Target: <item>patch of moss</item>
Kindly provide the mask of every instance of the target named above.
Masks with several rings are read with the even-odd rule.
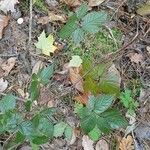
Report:
[[[95,34],[91,35],[86,35],[84,40],[83,44],[79,45],[76,45],[72,42],[68,42],[70,43],[68,49],[66,53],[69,57],[73,55],[79,55],[83,58],[88,58],[92,60],[93,58],[95,62],[96,61],[102,57],[105,54],[116,51],[121,45],[121,42],[122,34],[120,30],[116,28],[115,28],[111,30],[111,34],[112,33],[110,36],[110,32],[104,29]],[[113,39],[112,37],[111,35],[113,35]]]

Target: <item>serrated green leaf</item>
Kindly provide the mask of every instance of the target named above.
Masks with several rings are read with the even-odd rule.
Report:
[[[67,125],[66,123],[62,122],[58,123],[54,126],[54,137],[57,137],[55,138],[60,137],[63,135],[63,134]]]
[[[66,25],[63,26],[59,33],[59,36],[64,39],[70,37],[74,31],[78,28],[77,23],[78,20],[76,14],[75,14],[71,16],[66,24]]]
[[[96,122],[96,118],[95,114],[91,113],[90,115],[85,117],[81,119],[81,127],[83,131],[87,134],[88,133],[92,130],[93,130],[94,126],[95,128]]]
[[[25,140],[25,136],[20,132],[19,131],[16,133],[15,142],[16,143],[21,143]]]
[[[71,126],[67,125],[67,127],[65,129],[64,133],[65,137],[69,140],[72,138],[73,130]]]
[[[44,135],[45,135],[49,138],[51,139],[53,137],[54,129],[53,123],[48,120],[47,118],[43,118],[41,117],[39,121],[39,124],[38,129],[40,132],[41,133]]]
[[[111,105],[114,99],[114,97],[113,96],[105,95],[101,95],[97,97],[96,98],[94,110],[95,113],[99,114],[107,110]]]
[[[9,132],[13,131],[12,132],[16,130],[17,130],[18,126],[19,123],[23,121],[23,118],[21,114],[16,112],[7,112],[5,115],[4,121],[5,123],[5,130],[7,131],[11,131]]]
[[[16,101],[15,97],[11,94],[4,96],[0,102],[0,111],[3,113],[9,110],[14,109],[16,105]]]
[[[52,65],[49,66],[42,69],[42,70],[38,75],[42,84],[44,85],[48,83],[50,78],[53,76],[54,70],[54,66]]]
[[[49,117],[53,115],[56,111],[56,108],[52,107],[51,108],[47,108],[43,109],[40,113],[41,116],[45,117]]]
[[[52,35],[49,35],[47,38],[45,32],[44,30],[38,38],[38,42],[36,43],[35,44],[36,48],[40,49],[42,54],[44,54],[48,56],[50,56],[50,53],[54,53],[54,52],[57,48],[57,47],[53,45],[54,41],[54,39]]]
[[[39,136],[35,137],[32,141],[32,143],[39,145],[46,143],[50,140],[49,139],[48,137],[43,135],[44,136]]]
[[[83,20],[81,24],[82,28],[86,31],[90,32],[91,33],[95,33],[99,31],[99,27],[101,26],[106,22],[107,18],[107,14],[104,12],[98,12],[92,11],[94,12],[88,13],[85,17],[84,16],[82,20]]]
[[[101,132],[97,126],[95,126],[95,128],[93,130],[88,133],[88,136],[94,141],[98,141],[101,135]]]
[[[114,81],[103,79],[105,80],[101,79],[103,80],[99,83],[99,87],[103,93],[108,94],[114,94],[118,95],[120,92],[120,87],[118,86],[119,85],[114,82]]]
[[[85,16],[88,11],[89,8],[86,4],[82,4],[78,9],[77,7],[76,14],[78,19],[80,19]]]
[[[76,112],[78,116],[82,119],[82,118],[86,118],[85,117],[90,115],[90,111],[85,107],[81,107],[83,108],[77,110]]]
[[[102,117],[104,117],[107,121],[111,127],[113,129],[117,129],[122,127],[126,127],[128,124],[125,118],[121,115],[119,111],[115,109],[110,109],[108,110],[103,113],[102,112]]]
[[[91,93],[95,95],[100,92],[100,89],[98,85],[94,79],[89,75],[88,74],[85,78],[84,85],[83,84],[84,89],[86,92],[90,91]]]
[[[39,96],[40,92],[40,84],[38,80],[33,80],[32,79],[31,84],[29,88],[30,97],[32,101],[37,100]]]
[[[22,122],[19,126],[19,130],[21,133],[22,134],[26,136],[26,137],[30,139],[36,134],[34,129],[33,126],[32,122],[30,121],[26,121]]]
[[[77,28],[72,34],[72,38],[75,43],[78,44],[82,41],[83,41],[84,37],[84,32],[81,28]]]
[[[94,108],[95,104],[96,100],[95,102],[96,98],[94,96],[90,96],[88,100],[87,106],[85,106],[89,109],[88,110],[92,111]]]
[[[105,134],[110,132],[111,128],[111,127],[105,118],[101,117],[97,117],[96,124],[97,122],[97,127],[99,128],[101,132],[105,133]]]
[[[73,56],[72,57],[72,58],[69,63],[69,67],[79,67],[82,63],[82,59],[79,57],[81,56],[75,55]]]

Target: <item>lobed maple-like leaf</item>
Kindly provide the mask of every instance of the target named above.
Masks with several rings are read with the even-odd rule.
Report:
[[[49,35],[47,38],[45,33],[44,30],[38,38],[38,41],[39,42],[35,43],[36,48],[40,49],[41,51],[41,53],[46,54],[44,55],[50,56],[50,53],[54,53],[54,52],[57,48],[57,47],[53,45],[54,39],[52,35]]]

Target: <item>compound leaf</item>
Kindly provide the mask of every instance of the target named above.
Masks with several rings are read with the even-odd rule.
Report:
[[[84,16],[82,20],[83,20],[81,24],[82,28],[86,31],[90,32],[91,33],[95,33],[99,31],[99,27],[103,25],[103,22],[104,24],[107,18],[107,14],[104,12],[98,12],[92,11],[94,12],[88,13],[85,17]]]

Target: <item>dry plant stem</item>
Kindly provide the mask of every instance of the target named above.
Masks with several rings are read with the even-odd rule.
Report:
[[[30,47],[32,35],[32,14],[33,4],[32,0],[30,0],[30,13],[29,26],[29,39],[28,44]]]

